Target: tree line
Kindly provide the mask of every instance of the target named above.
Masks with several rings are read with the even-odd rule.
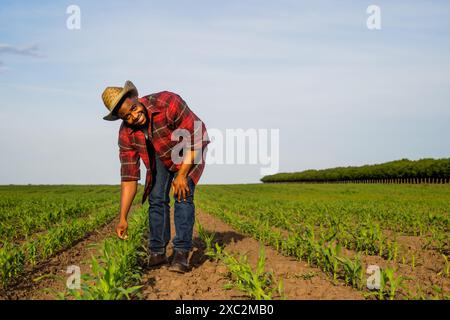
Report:
[[[417,160],[401,159],[380,164],[357,166],[340,167],[318,170],[307,170],[299,172],[285,173],[264,176],[261,181],[265,183],[286,182],[303,182],[330,183],[335,182],[374,183],[450,183],[450,158],[435,159],[429,158]]]

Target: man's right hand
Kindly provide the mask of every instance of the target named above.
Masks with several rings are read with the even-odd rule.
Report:
[[[116,228],[116,232],[119,238],[123,240],[126,240],[128,237],[127,233],[128,225],[127,221],[121,219],[117,225]]]
[[[136,194],[137,190],[137,181],[121,181],[121,204],[120,209],[119,222],[116,227],[116,231],[117,235],[120,239],[126,240],[128,238],[127,233],[128,225],[127,220],[127,216],[134,198]]]

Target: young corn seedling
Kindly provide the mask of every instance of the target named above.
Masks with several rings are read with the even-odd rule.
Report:
[[[404,281],[406,278],[402,276],[395,276],[394,269],[390,268],[380,269],[380,278],[382,285],[380,288],[380,297],[388,296],[390,300],[393,300],[398,290],[404,287]]]
[[[450,273],[450,267],[448,257],[446,255],[442,254],[442,256],[444,260],[445,264],[443,269],[442,271],[438,273],[438,275],[442,275],[446,277],[449,277]]]
[[[265,271],[265,253],[263,245],[260,249],[257,265],[255,271],[253,270],[248,262],[247,256],[243,255],[240,256],[239,260],[230,254],[221,249],[217,250],[218,245],[216,242],[216,253],[220,251],[219,258],[222,260],[229,270],[232,276],[233,283],[227,286],[227,288],[235,287],[240,290],[246,292],[252,299],[261,300],[271,300],[274,294],[279,293],[280,297],[284,297],[282,281],[277,283],[274,278],[273,273]]]
[[[214,256],[214,248],[213,243],[214,245],[215,234],[207,231],[204,228],[200,223],[197,223],[197,230],[200,238],[204,243],[206,247],[205,250],[205,255],[211,258]]]
[[[322,258],[322,262],[323,270],[327,272],[329,272],[333,275],[333,279],[336,283],[339,270],[339,259],[337,259],[341,251],[341,247],[339,243],[334,245],[329,245],[322,247],[321,246],[322,252],[321,251]]]
[[[38,254],[36,245],[34,242],[30,242],[26,247],[27,257],[27,259],[32,266],[36,265],[38,257]]]
[[[443,298],[444,293],[443,288],[442,288],[438,286],[434,285],[433,284],[432,289],[434,293],[434,295],[430,298],[433,300],[443,300],[444,296]]]
[[[380,241],[379,245],[378,256],[382,257],[384,248],[384,241]]]
[[[354,236],[356,243],[356,249],[359,251],[364,251],[366,255],[374,255],[380,252],[379,245],[384,242],[384,238],[381,232],[379,224],[362,224],[356,231]]]
[[[345,283],[351,285],[356,288],[360,289],[362,285],[364,274],[363,264],[359,255],[356,255],[353,260],[346,258],[336,257],[341,262],[343,266],[344,276]]]
[[[386,257],[388,261],[394,261],[394,263],[397,259],[398,251],[398,246],[397,242],[388,240],[386,245],[386,249],[387,253]]]
[[[297,278],[300,278],[304,280],[311,280],[314,276],[318,275],[316,274],[318,273],[310,271],[312,272],[308,272],[303,274],[299,274],[293,275]]]

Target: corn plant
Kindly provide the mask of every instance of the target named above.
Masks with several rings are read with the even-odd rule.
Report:
[[[402,276],[395,276],[394,269],[390,268],[381,268],[380,271],[380,280],[381,284],[380,286],[379,297],[381,301],[386,297],[393,301],[398,290],[404,287],[404,281],[406,278]]]
[[[320,247],[321,251],[320,253],[321,255],[321,259],[319,260],[322,267],[325,272],[330,272],[333,276],[333,280],[336,282],[339,271],[339,259],[337,259],[341,251],[341,247],[339,243],[334,245],[327,245]]]
[[[225,264],[231,275],[232,282],[224,286],[227,289],[236,288],[247,293],[250,298],[258,300],[271,300],[276,292],[281,298],[284,298],[284,292],[283,283],[280,281],[277,282],[272,272],[267,272],[265,269],[265,251],[263,246],[261,244],[260,248],[258,260],[255,270],[253,270],[246,255],[240,255],[238,259],[233,255],[227,252],[216,242],[215,245],[214,250],[210,252],[210,257]]]
[[[358,255],[353,258],[353,260],[348,258],[336,257],[342,264],[344,275],[345,284],[349,284],[356,288],[360,289],[362,286],[364,274],[363,264],[359,255]]]
[[[310,271],[312,272],[308,272],[303,274],[299,274],[293,275],[297,278],[300,278],[304,280],[310,280],[317,275],[317,274],[318,273]]]
[[[395,261],[397,260],[398,252],[398,243],[394,241],[388,240],[387,239],[386,248],[386,253],[385,258],[389,261]]]
[[[197,228],[198,234],[200,238],[204,243],[206,247],[205,251],[205,255],[209,257],[213,257],[214,255],[214,244],[215,234],[207,231],[204,228],[198,221],[197,223]]]
[[[241,255],[238,260],[232,255],[225,252],[221,259],[226,265],[233,277],[233,286],[247,293],[252,299],[261,300],[272,300],[274,293],[278,292],[282,297],[283,285],[281,281],[277,284],[272,272],[265,271],[265,253],[264,248],[262,245],[260,248],[258,260],[255,271],[253,271],[249,263],[246,255]]]
[[[0,250],[0,275],[1,285],[4,289],[10,281],[10,280],[20,275],[24,268],[25,256],[21,251],[16,249],[12,244],[6,243]]]
[[[448,257],[446,255],[442,254],[442,256],[444,260],[445,264],[443,269],[442,271],[438,273],[438,275],[442,275],[446,277],[449,277],[450,273],[450,267]]]

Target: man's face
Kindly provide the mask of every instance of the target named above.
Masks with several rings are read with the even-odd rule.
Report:
[[[117,115],[123,120],[130,126],[137,127],[141,127],[147,124],[147,111],[143,105],[139,102],[136,96],[132,97],[127,97],[123,102],[121,106],[117,112]]]

